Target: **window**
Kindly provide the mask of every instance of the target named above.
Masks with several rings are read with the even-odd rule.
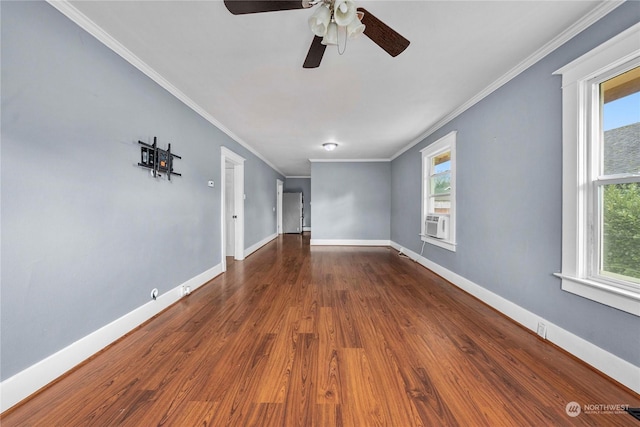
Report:
[[[592,177],[594,185],[592,190],[596,204],[596,234],[593,241],[597,241],[594,264],[598,269],[592,273],[621,282],[630,282],[640,286],[640,65],[632,69],[600,82],[596,80],[593,84],[597,89],[596,128],[594,154],[601,155]]]
[[[558,73],[563,76],[563,251],[561,279],[563,289],[633,314],[640,316],[640,52],[637,42],[640,36],[640,23],[562,68]]]
[[[422,150],[422,217],[421,236],[423,241],[451,250],[455,252],[455,191],[456,133],[455,130]]]

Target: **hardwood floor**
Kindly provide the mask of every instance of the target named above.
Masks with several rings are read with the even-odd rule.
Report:
[[[582,404],[622,404],[640,408],[640,398],[525,330],[416,263],[398,256],[391,248],[309,247],[309,236],[283,235],[242,262],[230,262],[229,270],[0,418],[1,427],[22,426],[399,426],[597,425],[618,426],[640,425],[630,414],[582,413],[576,417],[568,417],[565,406],[572,401]]]

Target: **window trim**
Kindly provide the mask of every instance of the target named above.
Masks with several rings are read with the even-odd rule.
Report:
[[[422,187],[421,192],[421,221],[420,236],[422,241],[448,250],[454,252],[456,251],[456,165],[456,149],[457,131],[453,131],[424,148],[420,150],[422,163],[421,172]],[[430,177],[429,172],[429,159],[445,151],[451,151],[451,188],[450,195],[451,207],[449,217],[449,235],[447,239],[438,239],[427,236],[425,228],[425,218],[429,213],[426,208],[430,193],[428,181]]]
[[[590,119],[592,111],[590,105],[592,87],[594,79],[640,58],[640,52],[637,41],[640,37],[640,24],[637,24],[561,68],[554,73],[562,75],[562,121],[563,125],[562,138],[563,151],[562,250],[562,272],[555,275],[562,279],[561,289],[635,315],[640,317],[640,291],[625,286],[592,274],[591,266],[593,261],[592,252],[593,242],[591,238],[590,222],[593,209],[593,181],[589,175],[592,169],[589,146],[591,142],[590,133]]]

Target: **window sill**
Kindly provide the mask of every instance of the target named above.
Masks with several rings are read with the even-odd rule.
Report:
[[[456,243],[450,241],[439,239],[434,238],[423,235],[421,235],[421,239],[422,241],[448,250],[454,252],[456,252]]]
[[[553,274],[562,279],[562,290],[581,296],[640,317],[640,293],[627,290],[602,282],[565,275],[558,273]]]

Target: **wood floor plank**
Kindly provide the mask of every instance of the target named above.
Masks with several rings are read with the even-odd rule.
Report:
[[[253,403],[250,404],[247,416],[244,422],[239,425],[250,427],[280,427],[283,425],[282,421],[284,418],[284,404],[264,403]],[[215,423],[210,425],[215,426]]]
[[[237,340],[228,353],[212,371],[216,376],[209,376],[209,383],[218,383],[217,393],[213,396],[206,393],[206,389],[200,394],[207,395],[207,400],[216,400],[220,402],[211,425],[230,426],[243,425],[251,410],[251,403],[259,385],[255,380],[262,372],[273,350],[276,337],[271,334],[267,334],[262,336],[258,336],[248,341]],[[221,371],[226,374],[221,376]]]
[[[423,267],[385,247],[309,247],[309,235],[282,235],[240,263],[228,258],[228,270],[30,398],[0,416],[1,427],[26,426],[141,426],[162,425],[195,426],[388,426],[551,425],[628,426],[637,423],[629,414],[583,413],[574,418],[567,416],[566,405],[573,401],[583,404],[618,404],[640,407],[640,397],[526,330]]]
[[[219,402],[199,401],[189,401],[184,404],[183,409],[175,413],[175,417],[167,421],[166,425],[171,426],[213,426],[213,419],[218,410]],[[140,426],[140,424],[129,424],[132,426]]]
[[[375,384],[375,378],[365,351],[361,348],[345,348],[340,350],[339,358],[342,362],[341,371],[346,372],[341,377],[342,381],[341,386],[344,392],[345,405],[340,405],[343,409],[343,418],[345,425],[354,426],[389,426],[393,424],[389,414],[384,413],[381,402],[389,396],[377,394]]]
[[[321,308],[321,300],[320,292],[317,285],[313,284],[304,287],[304,296],[300,302],[301,310],[301,316],[299,328],[299,333],[313,333],[317,332],[318,327],[317,325],[320,306]]]
[[[342,290],[337,290],[334,298],[335,308],[332,312],[335,318],[334,323],[336,330],[337,339],[340,347],[347,348],[362,348],[362,343],[356,321],[357,314],[349,309],[352,305],[351,300],[352,296],[350,291]]]
[[[257,403],[284,403],[291,378],[291,373],[297,346],[299,341],[298,326],[298,318],[299,312],[295,307],[291,307],[283,313],[282,327],[278,333],[275,339],[274,345],[259,379],[261,386],[258,392],[256,400]]]
[[[330,307],[321,307],[319,312],[318,333],[318,337],[317,398],[316,402],[321,405],[339,404],[342,401],[340,393],[341,389],[340,384],[340,367],[338,361],[338,345],[336,339],[336,332],[334,324],[334,309]],[[334,410],[335,408],[327,406],[324,410]]]
[[[317,334],[309,333],[299,333],[297,343],[296,350],[291,371],[291,381],[286,393],[285,410],[283,424],[289,426],[295,426],[304,427],[309,425],[309,421],[314,418],[312,411],[316,409],[314,399],[317,394],[318,340]]]
[[[340,404],[317,404],[314,413],[314,418],[313,422],[307,424],[311,426],[334,427],[342,427],[344,426],[341,408]]]

